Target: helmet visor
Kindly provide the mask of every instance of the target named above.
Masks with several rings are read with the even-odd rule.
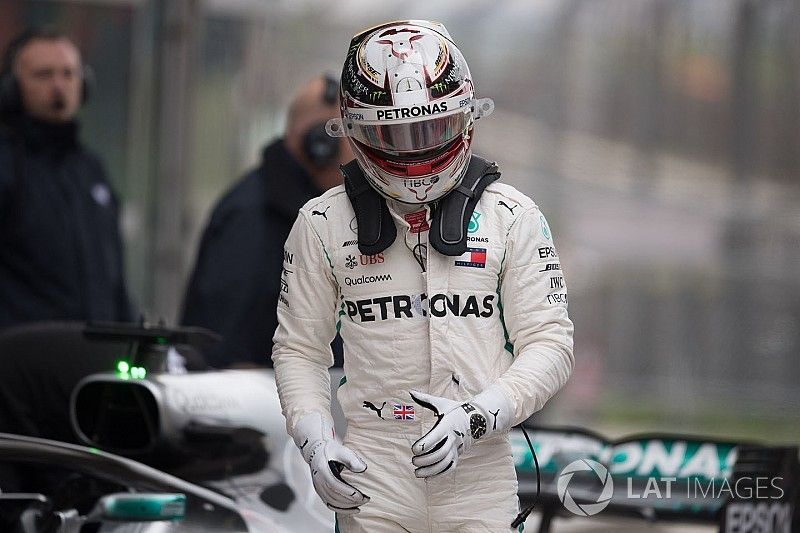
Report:
[[[380,151],[397,153],[429,150],[444,145],[464,133],[471,126],[472,118],[472,112],[467,108],[447,115],[441,115],[411,122],[370,122],[353,121],[347,124],[348,130],[347,134],[366,146]]]

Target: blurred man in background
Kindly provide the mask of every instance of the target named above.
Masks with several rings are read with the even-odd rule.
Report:
[[[217,204],[202,238],[195,267],[184,300],[182,324],[209,328],[223,335],[223,341],[205,354],[208,363],[217,368],[244,364],[267,365],[271,363],[272,336],[277,326],[276,305],[282,292],[283,246],[301,206],[310,199],[343,181],[338,167],[354,158],[349,146],[343,139],[330,138],[325,131],[325,121],[339,115],[338,99],[339,85],[337,80],[327,75],[313,80],[300,89],[290,105],[284,137],[274,141],[264,148],[260,165],[242,178]]]
[[[68,37],[54,30],[37,28],[28,30],[12,41],[4,54],[0,82],[0,328],[42,320],[103,320],[126,321],[131,319],[131,309],[124,278],[122,244],[119,231],[119,209],[101,161],[80,142],[76,114],[87,96],[88,82],[78,49]]]

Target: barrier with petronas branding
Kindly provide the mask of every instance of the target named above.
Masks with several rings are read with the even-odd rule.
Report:
[[[549,514],[589,516],[600,513],[695,522],[720,523],[724,533],[769,532],[790,532],[797,498],[797,470],[784,465],[782,469],[774,469],[771,448],[748,443],[666,434],[638,435],[612,441],[590,431],[568,428],[527,427],[540,466],[541,482],[540,506]],[[536,474],[532,456],[521,430],[512,431],[512,444],[520,488],[520,500],[530,503],[536,495]],[[797,447],[781,456],[789,464],[797,464]],[[740,460],[739,451],[747,449],[747,460]],[[727,526],[723,519],[728,514]]]

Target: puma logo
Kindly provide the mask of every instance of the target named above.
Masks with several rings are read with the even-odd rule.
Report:
[[[494,417],[493,428],[491,429],[496,430],[496,427],[497,417],[500,411],[500,409],[499,409],[495,412],[490,412]]]
[[[362,405],[362,407],[367,408],[376,412],[379,418],[383,419],[382,414],[382,410],[385,406],[387,402],[384,401],[380,408],[377,407],[372,403],[368,401],[364,401]]]
[[[518,205],[511,207],[503,201],[501,199],[498,203],[503,206],[507,208],[511,213],[513,216],[513,211]]]
[[[312,216],[316,215],[319,216],[323,216],[328,221],[326,212],[330,207],[331,206],[327,206],[324,211],[320,211],[312,210]]]

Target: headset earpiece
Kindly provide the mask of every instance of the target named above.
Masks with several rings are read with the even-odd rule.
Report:
[[[21,102],[21,98],[19,94],[19,89],[15,78],[11,72],[3,72],[0,76],[0,117],[5,117],[19,110]]]
[[[340,86],[338,79],[331,74],[327,72],[324,74],[325,88],[323,94],[323,101],[329,105],[335,105],[338,101]]]
[[[81,101],[83,105],[89,100],[94,91],[96,84],[96,80],[94,70],[88,65],[83,64],[81,69],[82,85]]]
[[[312,126],[306,133],[303,139],[303,150],[305,155],[315,168],[322,169],[328,167],[337,159],[340,147],[340,141],[338,138],[330,137],[325,130],[325,122],[321,122]],[[325,86],[322,98],[324,103],[330,106],[336,105],[339,98],[339,82],[335,77],[328,73],[324,75]]]

